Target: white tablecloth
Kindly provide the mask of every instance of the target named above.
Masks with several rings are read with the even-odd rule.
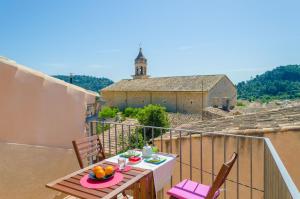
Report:
[[[176,162],[176,158],[174,157],[167,156],[161,155],[157,155],[160,157],[166,158],[166,161],[162,163],[157,165],[145,162],[143,160],[139,163],[131,166],[144,169],[148,169],[153,171],[154,184],[156,193],[162,189],[166,183],[170,182],[170,181],[173,171]],[[118,163],[118,161],[119,155],[117,155],[107,159],[106,160],[114,163]],[[137,152],[140,153],[142,152]]]

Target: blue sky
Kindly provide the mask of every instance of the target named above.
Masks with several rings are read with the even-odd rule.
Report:
[[[149,75],[154,76],[169,76],[207,74],[227,74],[235,83],[244,80],[280,65],[295,64],[300,64],[300,17],[299,13],[300,1],[260,1],[221,1],[213,0],[209,1],[195,0],[153,0],[149,1],[133,0],[111,0],[107,1],[95,0],[0,0],[0,55],[8,57],[18,62],[51,75],[71,73],[109,77],[115,81],[125,78],[129,78],[133,71],[133,62],[138,52],[139,45],[141,41],[144,53],[148,59]]]

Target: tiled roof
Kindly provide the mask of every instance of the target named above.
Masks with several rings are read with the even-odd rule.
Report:
[[[222,78],[227,77],[224,75],[197,75],[195,76],[184,76],[166,77],[162,77],[142,79],[125,79],[111,85],[101,90],[103,91],[174,91],[208,91],[216,85]],[[203,90],[202,87],[202,82],[203,84]]]
[[[143,54],[142,52],[142,48],[140,48],[139,51],[139,53],[135,60],[136,61],[141,59],[146,60],[146,59]]]
[[[182,129],[186,129],[201,132],[220,132],[224,133],[245,134],[255,134],[264,133],[296,130],[299,131],[300,127],[300,104],[295,106],[289,107],[276,109],[254,113],[242,115],[231,116],[223,117],[211,120],[195,122],[184,124],[175,128]],[[167,137],[169,135],[164,135]]]

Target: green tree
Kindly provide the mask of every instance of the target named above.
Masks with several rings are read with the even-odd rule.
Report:
[[[128,107],[124,110],[123,114],[125,117],[136,118],[138,114],[141,109],[142,108],[138,108]]]
[[[119,111],[119,109],[117,108],[113,108],[106,106],[105,108],[104,106],[98,114],[99,121],[100,121],[111,118],[115,118],[117,114]],[[109,124],[105,124],[103,125],[100,123],[98,123],[97,128],[97,132],[98,134],[103,132],[109,129]]]
[[[166,112],[166,108],[159,105],[153,105],[151,104],[146,106],[138,112],[137,117],[139,123],[145,126],[149,126],[164,127],[166,128],[170,126],[169,119],[168,121],[168,116]],[[145,134],[146,132],[146,139],[149,140],[152,136],[152,130],[147,128]],[[154,137],[156,137],[160,135],[160,133],[164,133],[164,130],[160,131],[159,129],[155,129],[154,132]]]
[[[103,107],[99,113],[98,116],[100,121],[104,119],[112,118],[116,117],[116,116],[119,111],[119,109],[117,108],[106,107],[108,106],[104,107]]]
[[[82,75],[75,75],[71,78],[73,79],[73,84],[83,88],[89,90],[97,92],[102,89],[114,83],[113,82],[113,81],[107,78],[101,77],[97,77]],[[64,75],[56,75],[52,77],[54,77],[69,83],[70,81],[70,76]]]
[[[119,145],[122,146],[123,146],[124,143],[124,150],[120,150],[119,152],[124,152],[130,149],[142,149],[144,145],[144,140],[141,131],[138,129],[136,129],[135,132],[131,133],[127,138],[127,136],[122,139],[122,135],[119,136]]]
[[[258,75],[254,78],[248,81],[244,81],[237,84],[238,98],[241,99],[246,99],[251,101],[256,100],[260,100],[263,102],[268,102],[275,99],[290,99],[299,98],[300,86],[300,65],[289,65],[285,66],[281,66],[274,69],[270,71],[268,71],[261,75]]]

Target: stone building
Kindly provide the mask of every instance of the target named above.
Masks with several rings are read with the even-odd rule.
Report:
[[[148,104],[158,104],[166,107],[168,112],[197,113],[201,112],[203,108],[210,106],[225,108],[235,107],[237,94],[235,86],[226,75],[202,75],[188,76],[166,77],[162,77],[150,78],[147,74],[147,60],[144,56],[141,49],[135,61],[135,75],[133,75],[133,79],[125,79],[111,85],[101,90],[101,94],[108,106],[112,106],[120,108],[121,110],[127,107],[142,107]]]

